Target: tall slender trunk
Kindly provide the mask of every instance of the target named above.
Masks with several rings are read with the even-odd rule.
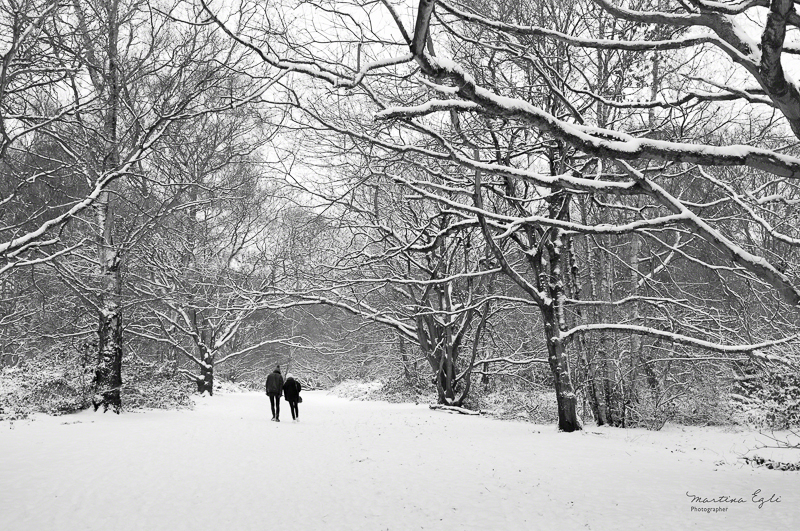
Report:
[[[619,398],[618,384],[619,360],[618,356],[614,355],[615,343],[612,334],[605,329],[601,334],[598,353],[599,357],[600,371],[603,375],[602,380],[602,391],[605,407],[605,422],[610,425],[617,426],[621,425],[621,404]],[[610,260],[602,250],[598,253],[599,263],[599,300],[606,301],[613,301],[613,267]],[[613,309],[602,305],[600,309],[601,322],[614,322],[615,318]]]
[[[98,357],[94,381],[95,395],[93,401],[95,411],[102,405],[105,411],[111,406],[118,414],[121,408],[120,390],[122,383],[121,371],[123,335],[122,330],[122,296],[121,257],[113,241],[114,217],[110,191],[104,191],[98,199],[96,210],[99,229],[98,246],[98,255],[102,280],[98,329]],[[120,92],[117,61],[118,17],[118,1],[113,1],[108,6],[107,67],[104,78],[105,105],[103,130],[105,146],[101,168],[103,173],[113,170],[119,163],[117,129]]]
[[[631,334],[630,341],[630,372],[626,386],[623,416],[623,422],[628,425],[631,409],[635,406],[636,396],[636,386],[639,371],[642,361],[642,338],[637,334]],[[639,293],[638,285],[639,277],[639,256],[641,249],[641,240],[638,235],[634,234],[631,239],[629,260],[630,270],[630,295],[636,297]],[[638,301],[632,301],[628,322],[634,325],[640,324],[640,307]]]
[[[580,368],[582,375],[584,393],[593,417],[597,425],[604,425],[604,420],[601,413],[596,374],[591,352],[591,344],[584,335],[579,334],[576,340],[579,352]],[[574,291],[574,298],[580,299],[583,286],[580,281],[576,255],[575,246],[570,244],[568,251],[570,266],[570,274]],[[589,240],[586,239],[584,267],[588,271],[589,295],[589,300],[594,300],[595,291],[591,272],[592,264],[589,251]],[[588,310],[583,310],[578,307],[577,312],[580,324],[587,324],[589,320],[587,314]],[[586,224],[586,214],[585,209],[582,205],[582,222]]]
[[[602,376],[597,384],[599,388],[598,393],[602,398],[601,414],[604,424],[618,425],[616,380],[617,368],[617,358],[614,354],[614,342],[611,335],[608,331],[602,331],[597,350],[597,373]],[[602,250],[598,254],[597,280],[596,285],[600,296],[598,300],[609,301],[613,300],[612,293],[613,272],[610,261]],[[598,68],[597,79],[598,85],[596,90],[602,94],[606,94],[609,89],[608,61],[610,56],[603,50],[597,49],[597,56]],[[597,121],[599,127],[605,127],[609,120],[610,108],[602,103],[598,102],[597,107]],[[614,322],[613,310],[602,305],[597,311],[598,322]],[[599,31],[600,36],[605,36],[605,21],[601,19]],[[609,28],[612,33],[614,28]],[[598,235],[598,239],[603,238]]]
[[[446,343],[442,353],[445,355],[445,362],[443,366],[443,375],[445,386],[445,396],[451,403],[455,398],[455,377],[456,379],[455,365],[458,354],[457,348],[454,344],[454,339],[453,337],[452,326],[445,326],[444,335]]]
[[[643,344],[641,336],[637,334],[630,334],[630,359],[628,375],[625,379],[622,421],[623,425],[627,425],[637,401],[637,386],[640,370],[644,370],[653,398],[653,403],[657,403],[658,390],[658,381],[643,352]],[[628,262],[630,267],[629,290],[631,298],[639,296],[639,270],[642,239],[635,232],[630,241]],[[650,97],[653,102],[657,99],[660,86],[660,57],[659,52],[654,52],[652,62],[651,92]],[[628,321],[633,325],[639,325],[642,318],[640,304],[635,300],[631,303]],[[657,125],[655,109],[651,108],[648,112],[648,125],[651,137],[659,140],[661,136],[657,130]],[[638,197],[633,197],[634,211],[638,211],[641,202]]]

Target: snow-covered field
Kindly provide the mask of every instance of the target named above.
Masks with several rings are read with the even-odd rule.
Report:
[[[158,411],[117,415],[88,412],[62,417],[39,417],[34,421],[0,422],[0,530],[179,530],[236,531],[280,529],[309,530],[391,530],[422,529],[529,530],[706,529],[779,530],[800,529],[800,474],[743,466],[736,456],[754,446],[758,433],[671,427],[659,432],[594,428],[575,434],[557,433],[554,427],[443,413],[421,405],[350,401],[320,392],[304,392],[300,423],[294,425],[284,402],[281,423],[270,422],[268,399],[259,393],[229,394],[200,398],[194,411]]]

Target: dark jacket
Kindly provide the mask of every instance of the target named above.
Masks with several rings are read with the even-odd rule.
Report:
[[[283,389],[285,400],[289,402],[295,402],[298,400],[299,394],[301,390],[301,384],[293,378],[288,378],[283,386]]]
[[[266,382],[266,393],[280,396],[284,381],[280,371],[277,369],[268,375]]]

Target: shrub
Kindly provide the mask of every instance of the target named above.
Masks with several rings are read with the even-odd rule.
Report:
[[[87,351],[80,352],[67,350],[53,349],[45,354],[26,359],[16,367],[3,369],[0,373],[0,419],[24,418],[32,413],[59,415],[71,413],[85,409],[91,406],[94,353]],[[123,384],[121,395],[124,409],[153,408],[169,409],[191,407],[190,387],[178,372],[175,364],[170,362],[151,364],[143,362],[132,356],[126,356],[123,362]]]
[[[6,416],[12,415],[19,418],[35,412],[57,415],[75,412],[89,407],[91,395],[91,371],[87,369],[86,361],[81,354],[54,349],[45,355],[27,359],[16,367],[4,369],[0,376],[0,407]]]
[[[178,372],[177,364],[172,361],[157,363],[148,363],[133,357],[126,357],[123,361],[123,386],[121,390],[122,407],[127,410],[146,408],[151,409],[171,409],[188,408],[192,406],[191,396],[194,384]]]
[[[760,427],[779,430],[800,427],[800,377],[797,373],[773,371],[755,375],[742,376],[737,379],[734,386],[734,392],[731,396],[732,400],[732,407],[739,418],[743,418],[744,422]]]

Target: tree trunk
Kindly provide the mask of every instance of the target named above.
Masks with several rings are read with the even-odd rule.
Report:
[[[455,398],[455,358],[454,353],[450,348],[446,348],[447,353],[443,369],[443,373],[445,384],[446,384],[445,391],[446,396],[451,403]]]
[[[94,379],[94,394],[93,403],[95,411],[102,405],[105,412],[110,406],[118,414],[121,408],[121,401],[120,390],[122,383],[121,373],[122,359],[122,327],[121,302],[121,278],[118,261],[111,250],[106,249],[112,256],[103,260],[103,271],[105,284],[102,303],[102,309],[99,316],[98,337],[98,356]]]
[[[617,394],[615,390],[615,377],[616,373],[614,360],[609,356],[605,356],[605,376],[603,380],[603,391],[605,406],[606,423],[613,426],[619,426],[619,415],[617,409]]]
[[[213,360],[205,359],[203,365],[200,366],[200,374],[197,380],[198,393],[202,394],[206,391],[211,396],[213,396],[213,377],[214,369]]]
[[[549,359],[551,370],[553,374],[556,393],[558,412],[558,422],[559,430],[566,432],[571,432],[583,429],[577,414],[577,400],[571,380],[565,354],[562,345],[559,340],[553,344],[548,346]]]
[[[567,432],[577,431],[583,429],[577,414],[577,400],[570,374],[568,361],[563,344],[559,338],[557,318],[555,313],[551,307],[542,308],[542,314],[545,325],[545,335],[547,342],[549,364],[553,378],[557,401],[559,430]]]
[[[452,358],[446,351],[442,351],[440,355],[442,356],[437,374],[437,387],[440,403],[452,405],[455,398],[454,380],[455,378],[455,369]]]
[[[599,393],[595,372],[588,354],[589,347],[587,342],[583,337],[578,337],[577,342],[580,351],[579,360],[580,360],[584,391],[593,417],[598,426],[602,426],[605,422],[600,408]]]
[[[637,334],[631,334],[630,341],[630,373],[625,384],[625,389],[623,405],[623,426],[627,426],[631,411],[636,401],[636,387],[638,378],[639,368],[642,362],[642,355],[643,345],[641,336]],[[630,295],[634,297],[639,295],[638,283],[639,279],[639,256],[641,249],[641,240],[637,235],[633,235],[630,248],[629,263],[631,268],[630,279]],[[631,304],[629,319],[630,324],[641,325],[639,303],[635,301]],[[640,206],[637,199],[635,205]]]
[[[580,335],[576,338],[583,381],[583,389],[595,422],[599,427],[605,423],[600,408],[599,389],[597,383],[597,377],[592,352],[592,346],[585,336]],[[570,242],[568,253],[573,290],[573,298],[579,299],[583,298],[582,293],[585,289],[589,289],[588,300],[595,300],[596,292],[592,270],[592,263],[590,249],[590,240],[586,239],[584,262],[584,268],[588,271],[587,280],[588,286],[583,286],[580,281],[575,246]],[[582,310],[578,306],[577,317],[581,324],[589,324],[588,310]],[[581,222],[587,224],[585,204],[581,203]]]
[[[93,406],[96,411],[102,404],[104,411],[111,407],[118,414],[121,408],[120,390],[122,383],[121,373],[122,357],[122,313],[121,308],[122,282],[118,255],[111,242],[112,228],[109,193],[105,191],[99,199],[97,208],[99,225],[102,229],[99,239],[98,252],[103,283],[100,304],[101,309],[98,316],[98,357],[95,369]]]
[[[122,356],[122,286],[120,256],[113,243],[114,213],[111,204],[111,193],[105,190],[97,199],[96,208],[99,231],[98,238],[98,254],[101,276],[103,283],[100,299],[100,309],[98,329],[98,359],[94,380],[95,396],[93,400],[95,411],[102,405],[105,411],[110,405],[118,414],[121,407],[120,389],[122,382],[121,374]],[[118,149],[117,128],[120,91],[118,75],[117,54],[118,23],[117,18],[118,4],[115,0],[108,5],[108,30],[107,52],[108,62],[104,77],[105,87],[97,87],[105,91],[105,111],[103,129],[105,144],[101,168],[104,173],[110,171],[117,166],[119,160]]]
[[[602,377],[602,395],[604,399],[604,419],[607,425],[617,426],[621,425],[620,413],[622,412],[621,400],[617,389],[618,377],[618,366],[619,358],[615,351],[617,351],[616,344],[612,335],[609,331],[605,330],[601,332],[598,354],[598,362]],[[606,257],[604,252],[599,252],[599,296],[602,301],[613,301],[613,268],[610,259]],[[599,310],[600,322],[615,322],[616,318],[613,308],[602,306]]]
[[[569,277],[570,271],[564,272],[564,242],[569,240],[569,235],[563,233],[560,229],[548,232],[544,243],[549,255],[549,272],[547,282],[541,282],[542,286],[547,286],[551,302],[540,306],[543,318],[548,351],[548,357],[556,392],[560,430],[567,432],[582,430],[581,422],[577,414],[577,398],[570,374],[569,362],[560,334],[567,326],[564,308],[566,298],[564,276]],[[549,218],[569,221],[569,207],[571,195],[559,190],[548,199]],[[543,253],[540,260],[540,273],[546,271]]]
[[[412,377],[411,373],[409,369],[409,361],[406,352],[404,337],[400,334],[398,334],[399,344],[399,351],[401,356],[401,360],[403,365],[403,370],[405,381],[409,383],[412,381]]]

